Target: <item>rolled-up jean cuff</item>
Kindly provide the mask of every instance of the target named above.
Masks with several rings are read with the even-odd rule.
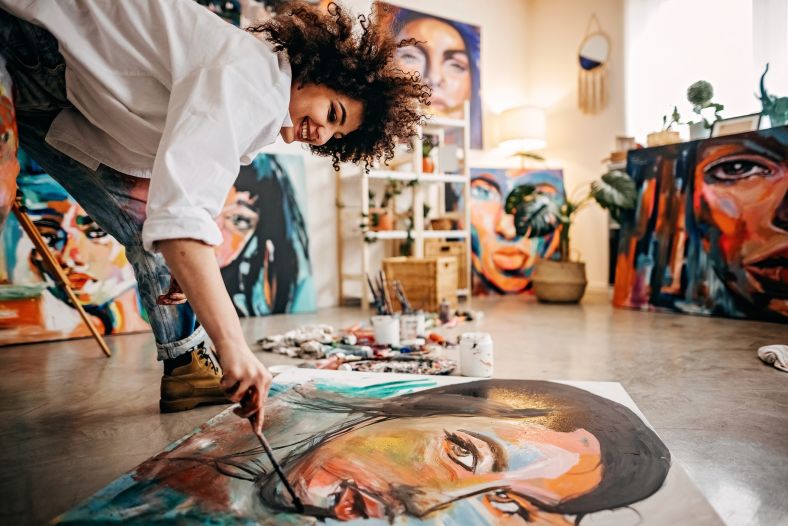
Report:
[[[191,335],[178,341],[164,344],[157,343],[157,359],[162,360],[175,358],[191,350],[198,345],[208,339],[207,335],[203,327],[199,326]]]

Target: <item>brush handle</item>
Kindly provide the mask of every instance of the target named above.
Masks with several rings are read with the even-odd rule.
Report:
[[[265,452],[274,468],[292,499],[294,504],[299,512],[303,512],[304,507],[302,503],[295,493],[280,465],[276,459],[270,446],[263,434],[258,432],[255,429],[255,434],[259,440]]]

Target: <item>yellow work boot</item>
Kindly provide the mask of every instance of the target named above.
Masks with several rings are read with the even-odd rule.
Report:
[[[206,349],[199,347],[188,353],[191,358],[189,362],[173,369],[169,374],[165,373],[162,377],[160,407],[162,413],[183,411],[192,409],[199,405],[231,403],[226,397],[220,385],[222,375],[219,367]]]

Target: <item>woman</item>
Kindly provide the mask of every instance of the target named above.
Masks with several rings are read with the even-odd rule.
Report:
[[[242,167],[238,178],[219,217],[224,242],[216,248],[224,282],[240,316],[254,316],[290,312],[303,307],[303,294],[308,295],[310,269],[308,238],[305,224],[288,174],[274,155],[264,155],[256,158],[252,165]]]
[[[323,379],[286,388],[271,403],[266,433],[288,478],[305,507],[304,515],[326,520],[415,518],[442,523],[562,524],[568,526],[595,512],[627,507],[650,497],[662,487],[670,467],[670,452],[650,428],[631,409],[582,389],[554,382],[515,380],[489,380],[465,382],[425,389],[432,382],[427,378],[413,381],[388,381],[357,388]],[[98,522],[114,515],[152,523],[165,514],[169,519],[200,522],[257,522],[308,523],[308,517],[283,515],[295,512],[290,498],[262,451],[240,422],[220,420],[139,467],[135,472],[67,518],[76,522],[87,517]]]
[[[164,360],[161,410],[187,410],[198,404],[245,400],[244,417],[256,417],[259,426],[271,375],[250,351],[212,250],[222,240],[215,219],[242,164],[247,164],[279,135],[287,142],[304,141],[315,154],[332,157],[335,168],[340,161],[366,162],[393,157],[394,137],[412,137],[421,118],[419,104],[428,102],[429,90],[392,64],[397,43],[379,22],[362,17],[358,34],[351,16],[334,5],[327,12],[297,3],[285,14],[246,32],[232,26],[191,0],[117,2],[109,0],[0,2],[0,49],[16,89],[15,101],[21,146],[70,193],[100,226],[126,246],[156,338],[159,358]],[[156,299],[165,292],[170,270],[185,293],[190,308],[157,305]],[[202,357],[206,332],[213,342],[224,374]],[[130,187],[143,190],[143,213],[125,190]]]

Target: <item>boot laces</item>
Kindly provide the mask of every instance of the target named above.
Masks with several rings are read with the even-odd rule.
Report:
[[[201,362],[212,370],[214,374],[218,374],[219,372],[218,368],[210,354],[208,350],[202,347],[197,349],[197,354]]]

